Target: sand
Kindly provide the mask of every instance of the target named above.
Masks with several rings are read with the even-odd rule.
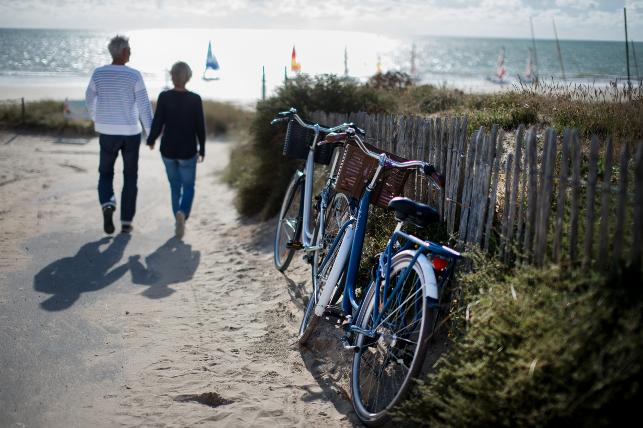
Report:
[[[172,239],[173,228],[169,205],[169,190],[158,152],[141,147],[138,209],[131,238],[103,239],[96,193],[98,146],[96,138],[85,144],[63,144],[55,137],[17,135],[0,133],[0,306],[1,340],[14,345],[1,348],[0,397],[0,418],[10,425],[23,426],[353,426],[356,422],[348,394],[349,355],[339,350],[337,330],[330,324],[322,325],[322,334],[307,348],[300,348],[295,341],[310,272],[298,255],[285,276],[277,272],[271,263],[273,224],[241,219],[233,208],[234,191],[222,182],[220,172],[226,166],[231,143],[208,143],[206,161],[198,167],[197,195],[183,242]],[[114,187],[121,188],[118,168]]]

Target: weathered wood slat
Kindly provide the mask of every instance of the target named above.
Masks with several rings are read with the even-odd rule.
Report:
[[[570,218],[571,222],[570,229],[569,252],[571,262],[576,263],[578,256],[578,228],[579,216],[580,194],[580,172],[581,162],[580,145],[577,132],[573,130],[572,139],[572,179],[571,184],[572,188],[571,203],[571,211]]]
[[[625,209],[627,205],[628,170],[629,156],[628,144],[624,141],[621,148],[619,166],[619,190],[617,206],[616,226],[615,228],[614,239],[613,260],[614,266],[618,266],[621,260],[623,247],[625,215]]]
[[[507,210],[505,205],[502,215],[501,228],[502,234],[501,238],[502,242],[502,251],[501,256],[504,261],[508,260],[508,253],[511,242],[507,239],[508,234],[509,224],[508,220],[509,218],[509,211]],[[505,180],[504,199],[505,203],[510,199],[511,182],[513,158],[513,153],[509,153],[505,167]]]
[[[595,200],[597,177],[597,170],[599,146],[599,140],[595,135],[591,140],[589,164],[587,190],[587,202],[585,216],[585,233],[584,244],[583,265],[587,267],[591,264],[592,259],[594,224],[594,219],[595,215],[594,211],[595,207]]]
[[[599,253],[598,264],[600,268],[605,269],[608,263],[608,233],[609,217],[610,195],[610,190],[612,166],[613,143],[611,138],[609,138],[605,149],[605,157],[604,170],[602,179],[603,181],[601,201],[600,236],[599,234]]]
[[[508,216],[506,228],[503,233],[508,243],[512,243],[515,226],[519,185],[519,181],[521,176],[522,154],[522,147],[524,143],[524,125],[520,125],[517,130],[515,136],[514,162],[512,178],[511,191],[508,201],[505,201]],[[508,250],[506,250],[503,259],[507,262],[511,256],[511,249],[514,245],[509,245]],[[506,181],[509,178],[505,177]]]
[[[495,216],[500,167],[500,162],[503,152],[503,139],[501,134],[496,143],[496,151],[493,163],[492,172],[491,192],[488,205],[486,225],[484,232],[484,250],[489,252],[490,243],[493,230],[493,223]]]
[[[488,140],[485,130],[481,130],[477,142],[478,146],[476,149],[472,171],[472,175],[470,183],[469,210],[469,216],[467,226],[466,238],[465,242],[469,243],[473,243],[475,239],[476,229],[475,231],[477,216],[476,216],[479,205],[478,201],[480,184],[479,183],[482,167],[481,165],[483,156]]]
[[[492,167],[496,153],[496,148],[498,137],[498,126],[494,125],[490,136],[485,159],[483,165],[483,173],[481,180],[480,206],[478,212],[476,242],[483,248],[483,237],[486,224],[485,221],[488,211],[490,190]]]
[[[537,183],[537,147],[536,130],[532,128],[529,134],[527,147],[528,179],[527,201],[526,210],[526,223],[524,243],[523,247],[527,260],[531,260],[531,251],[533,243],[533,239],[535,228],[537,209],[538,194]]]
[[[568,178],[570,151],[570,143],[571,133],[569,129],[564,130],[562,145],[562,155],[559,172],[557,194],[557,203],[554,240],[553,249],[553,260],[557,263],[561,261],[562,252],[561,251],[562,240],[563,222],[565,210],[565,204],[568,182]]]
[[[460,244],[466,242],[467,234],[467,229],[471,205],[471,184],[473,177],[473,169],[474,161],[479,144],[478,143],[484,130],[482,128],[472,135],[467,153],[467,158],[464,173],[464,180],[462,194],[462,199],[460,224],[458,230]]]
[[[642,248],[643,234],[643,150],[643,143],[639,141],[637,152],[636,150],[635,173],[635,196],[634,201],[633,224],[632,235],[633,233],[633,243],[631,255],[631,263],[635,266],[642,267],[642,259],[641,259],[643,252]]]
[[[536,250],[535,252],[536,264],[540,266],[544,264],[548,239],[549,224],[549,220],[551,209],[551,197],[553,190],[553,175],[555,163],[556,149],[556,132],[552,129],[548,129],[548,143],[545,145],[543,171],[544,171],[539,204],[540,208],[538,227],[538,237]]]

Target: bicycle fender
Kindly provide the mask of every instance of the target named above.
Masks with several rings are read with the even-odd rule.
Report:
[[[420,267],[421,273],[424,279],[425,295],[437,300],[438,298],[438,291],[437,282],[433,268],[424,254],[420,254],[415,263]],[[398,253],[393,256],[392,264],[394,267],[397,262],[408,261],[409,263],[413,260],[416,250],[405,250]]]

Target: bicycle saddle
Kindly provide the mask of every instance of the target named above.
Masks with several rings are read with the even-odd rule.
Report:
[[[438,222],[441,218],[435,209],[428,205],[416,202],[408,198],[402,197],[396,197],[391,199],[387,207],[394,210],[397,221],[402,221],[409,222],[419,227],[425,227],[432,223]]]

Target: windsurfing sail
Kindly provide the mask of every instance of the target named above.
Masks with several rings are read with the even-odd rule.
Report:
[[[301,64],[297,62],[295,46],[293,44],[293,47],[291,57],[291,71],[299,73],[301,70]]]
[[[496,72],[496,77],[500,80],[502,80],[506,74],[506,70],[504,66],[505,56],[505,51],[504,47],[502,47],[499,54],[497,61]]]
[[[219,79],[217,73],[220,68],[220,66],[216,58],[212,52],[212,46],[210,41],[208,47],[205,69],[203,75],[203,80],[215,80]]]
[[[382,74],[382,72],[381,57],[379,53],[377,55],[376,72],[376,74]]]
[[[534,65],[533,52],[532,48],[529,48],[529,53],[526,66],[525,73],[525,80],[529,82],[533,81],[535,78],[534,69]]]

